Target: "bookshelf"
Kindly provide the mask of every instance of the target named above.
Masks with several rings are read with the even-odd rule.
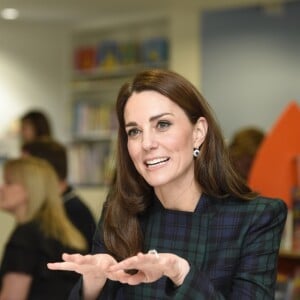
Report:
[[[279,252],[278,269],[279,274],[287,276],[291,278],[292,278],[297,274],[299,274],[300,268],[300,252],[283,250]]]
[[[123,83],[132,78],[137,72],[149,68],[168,68],[169,55],[168,24],[165,19],[138,22],[109,28],[86,30],[74,33],[72,45],[73,53],[73,63],[71,87],[71,112],[72,140],[69,149],[70,182],[76,186],[104,186],[109,183],[114,169],[115,146],[117,127],[117,121],[115,113],[115,102],[119,89]]]
[[[279,299],[300,299],[300,156],[298,153],[291,161],[296,180],[291,191],[292,197],[291,207],[289,210],[284,233],[282,246],[279,253],[278,266],[278,287],[286,287],[286,293],[283,292],[284,297]]]
[[[293,259],[298,260],[300,261],[300,252],[291,251],[282,250],[279,254],[281,258],[289,259]]]

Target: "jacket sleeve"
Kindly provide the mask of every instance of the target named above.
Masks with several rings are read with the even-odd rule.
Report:
[[[216,300],[227,299],[234,300],[238,299],[249,300],[270,300],[274,298],[277,270],[277,262],[282,232],[284,227],[287,214],[287,208],[284,202],[280,200],[271,200],[265,205],[257,205],[256,211],[253,215],[251,224],[246,235],[245,235],[238,266],[232,280],[233,280],[231,293],[225,297],[222,292],[215,289],[213,284],[202,271],[193,266],[182,285],[176,289],[172,287],[171,281],[167,280],[166,291],[166,299],[195,299],[202,300],[212,299]]]
[[[79,300],[83,299],[82,296],[82,277],[80,277],[80,278],[77,282],[72,289],[68,298],[68,300]]]
[[[115,282],[108,280],[107,281],[97,299],[100,300],[109,300],[120,299],[118,298],[123,299],[121,295],[119,293],[119,287],[122,285],[117,282]],[[106,253],[106,252],[102,238],[102,227],[101,218],[97,227],[94,235],[92,249],[91,254],[102,253]],[[82,300],[82,275],[76,284],[71,291],[68,300]]]
[[[104,247],[102,241],[101,243],[100,230],[101,223],[100,221],[96,229],[93,239],[92,249],[91,254],[102,253],[104,253],[105,252]],[[76,284],[75,284],[70,293],[68,300],[79,300],[83,299],[82,296],[82,275]]]

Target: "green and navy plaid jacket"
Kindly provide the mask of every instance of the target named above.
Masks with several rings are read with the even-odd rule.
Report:
[[[191,268],[183,284],[179,288],[174,288],[171,281],[164,277],[154,283],[135,286],[124,285],[117,282],[107,281],[98,299],[131,300],[166,299],[198,300],[219,299],[245,300],[250,299],[257,300],[274,299],[274,294],[277,271],[277,262],[281,236],[287,215],[287,208],[283,201],[259,197],[254,200],[246,201],[232,198],[218,199],[202,195],[194,212],[184,212],[165,209],[158,200],[154,199],[153,204],[142,218],[142,227],[144,231],[145,247],[144,252],[154,248],[161,253],[174,253],[188,260]],[[99,233],[95,234],[94,253],[106,252]],[[70,299],[80,299],[79,288],[75,288]]]

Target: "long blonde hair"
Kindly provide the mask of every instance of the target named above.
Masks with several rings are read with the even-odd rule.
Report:
[[[80,232],[76,229],[67,216],[59,193],[59,185],[57,176],[52,166],[46,161],[42,159],[34,157],[23,157],[25,158],[12,159],[7,161],[4,166],[4,170],[9,176],[11,182],[21,184],[25,189],[28,195],[28,201],[27,212],[24,221],[27,222],[35,220],[40,224],[42,230],[46,236],[53,238],[59,241],[64,245],[68,247],[80,250],[87,250],[87,242]]]

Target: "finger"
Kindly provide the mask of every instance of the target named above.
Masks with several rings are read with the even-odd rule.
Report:
[[[113,265],[114,266],[109,267],[108,271],[110,272],[114,272],[122,270],[130,269],[134,269],[134,265],[135,266],[139,264],[139,260],[138,256],[134,256],[129,258],[128,258],[118,263]]]
[[[86,274],[90,274],[92,273],[97,274],[101,274],[104,272],[99,268],[91,264],[80,264],[69,262],[58,262],[56,263],[49,263],[48,262],[47,267],[52,270],[72,271],[83,275]]]
[[[106,272],[106,275],[108,279],[115,281],[120,281],[122,283],[127,283],[128,279],[131,275],[128,274],[122,270],[121,271],[111,272]]]
[[[130,276],[127,281],[127,284],[132,285],[137,285],[141,283],[146,281],[146,277],[144,273],[143,272],[139,272],[134,275]]]
[[[137,285],[143,282],[146,282],[146,277],[144,273],[143,272],[139,272],[134,275],[131,275],[123,271],[119,271],[115,272],[112,272],[108,273],[107,277],[111,280],[118,281],[124,284],[135,285]]]
[[[72,262],[78,264],[94,264],[92,263],[96,260],[95,259],[93,255],[89,255],[73,254],[68,254],[64,253],[62,257],[64,261],[68,262]]]
[[[63,253],[62,255],[62,259],[65,261],[73,261],[73,262],[81,258],[83,256],[80,254],[73,254]]]
[[[54,263],[47,263],[47,267],[51,270],[58,270],[71,271],[75,271],[76,267],[77,266],[73,263],[67,262],[56,262]]]
[[[159,256],[151,254],[148,254],[138,253],[137,256],[128,259],[128,260],[121,262],[125,264],[123,266],[128,269],[140,269],[152,267],[153,265],[158,263],[160,260],[159,261]]]
[[[151,253],[143,254],[143,257],[140,258],[143,259],[145,262],[150,263],[156,263],[161,260],[161,256],[158,256],[160,255],[156,252],[155,254]]]
[[[130,269],[143,269],[143,268],[151,266],[159,262],[159,257],[156,256],[152,254],[148,254],[138,253],[137,255],[126,259],[110,267],[109,271],[115,272],[114,271]]]

